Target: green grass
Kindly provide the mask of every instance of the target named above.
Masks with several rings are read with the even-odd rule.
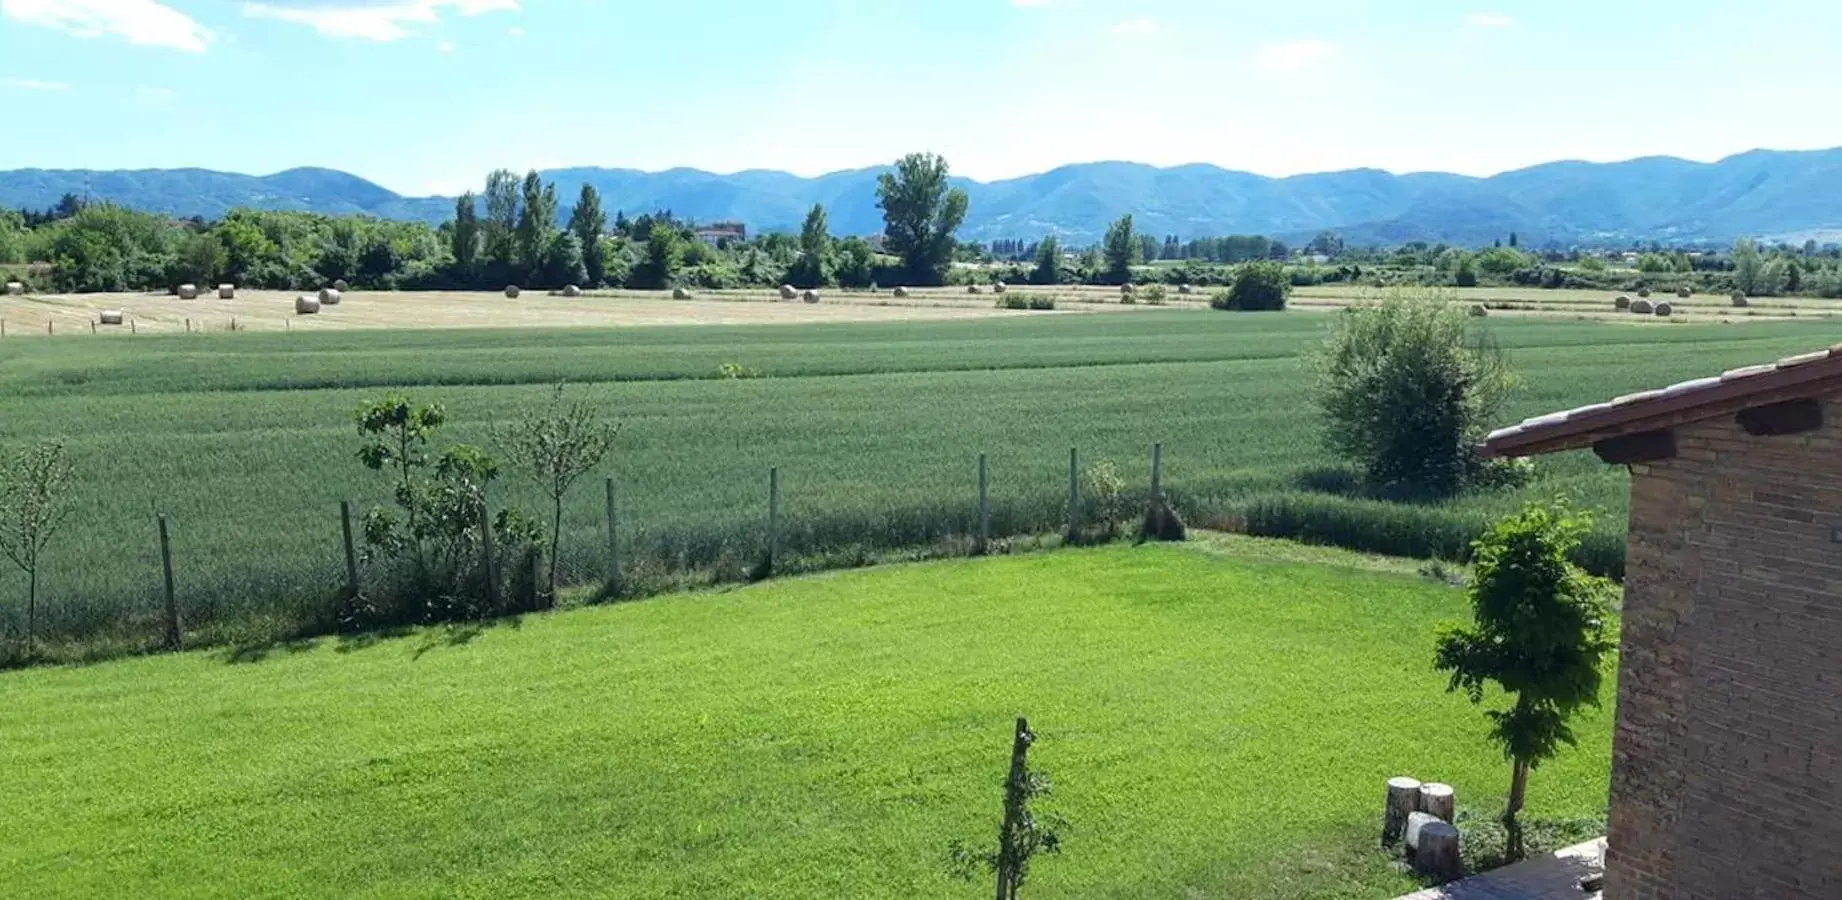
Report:
[[[1390,897],[1414,887],[1374,848],[1385,778],[1404,773],[1455,784],[1462,806],[1498,810],[1509,779],[1501,754],[1483,740],[1487,720],[1429,668],[1436,624],[1465,615],[1463,593],[1398,571],[1395,562],[1230,537],[1192,546],[1123,547],[889,567],[539,616],[478,631],[433,629],[394,639],[318,640],[246,655],[214,651],[0,674],[8,735],[0,744],[0,882],[11,896],[287,896],[970,897],[988,891],[946,876],[945,847],[956,837],[983,843],[995,833],[1013,715],[1028,715],[1041,737],[1031,759],[1057,786],[1043,806],[1070,820],[1065,854],[1038,862],[1027,892],[1031,897]],[[1541,768],[1531,781],[1528,816],[1556,819],[1604,814],[1610,741],[1610,708],[1583,716],[1580,747]]]
[[[152,509],[170,512],[179,596],[192,642],[250,642],[323,629],[342,573],[337,503],[387,500],[385,483],[356,464],[351,409],[387,388],[448,405],[453,441],[482,441],[489,425],[516,417],[559,380],[624,424],[610,472],[621,482],[624,553],[650,590],[693,579],[739,579],[763,547],[768,467],[781,467],[788,550],[836,565],[899,547],[945,547],[974,529],[977,453],[990,453],[996,532],[1023,534],[1055,530],[1065,507],[1067,448],[1078,445],[1085,461],[1111,459],[1142,488],[1150,443],[1165,442],[1168,488],[1191,521],[1305,535],[1403,555],[1458,554],[1483,521],[1517,504],[1519,493],[1487,493],[1437,507],[1385,507],[1313,491],[1336,462],[1319,445],[1301,353],[1322,339],[1328,319],[1320,313],[1241,315],[1178,310],[1123,316],[1070,316],[916,324],[490,332],[381,332],[7,339],[0,357],[0,445],[55,437],[67,440],[83,472],[75,510],[42,578],[45,654],[59,660],[134,652],[159,635],[160,571]],[[1506,417],[1537,414],[1842,341],[1842,326],[1813,323],[1637,328],[1588,323],[1489,320],[1525,381]],[[1625,505],[1624,473],[1577,453],[1544,460],[1537,494],[1566,490],[1607,511],[1594,545],[1600,561],[1618,561]],[[602,576],[601,490],[589,482],[565,513],[565,580],[584,584]],[[23,624],[23,577],[0,572],[0,625],[16,636]],[[493,502],[537,506],[530,486],[508,479]],[[743,381],[719,378],[721,364],[732,361],[767,376]]]

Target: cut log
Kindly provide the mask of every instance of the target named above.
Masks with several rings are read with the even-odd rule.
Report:
[[[1397,842],[1403,838],[1409,816],[1416,811],[1421,782],[1411,777],[1398,777],[1389,779],[1387,786],[1382,842],[1387,845]]]
[[[1435,820],[1420,829],[1413,859],[1414,868],[1421,873],[1432,875],[1444,880],[1453,880],[1461,874],[1461,863],[1459,849],[1459,832],[1453,824]]]
[[[1419,788],[1419,811],[1431,814],[1448,823],[1453,822],[1455,810],[1455,791],[1451,786],[1440,783],[1426,783]]]
[[[1415,811],[1408,816],[1404,834],[1406,848],[1409,856],[1413,856],[1418,847],[1425,829],[1440,822],[1436,817],[1429,813]]]

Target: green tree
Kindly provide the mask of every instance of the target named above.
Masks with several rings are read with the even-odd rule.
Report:
[[[870,287],[875,278],[876,255],[872,247],[863,238],[852,236],[838,243],[838,266],[836,277],[841,285],[854,288]]]
[[[555,185],[543,181],[536,171],[531,170],[522,183],[522,207],[516,229],[519,264],[522,270],[538,273],[544,273],[546,254],[551,244],[551,236],[555,229],[558,201]]]
[[[1519,238],[1516,232],[1512,231],[1509,235],[1508,242],[1508,247],[1514,249],[1519,247]]]
[[[1506,277],[1516,270],[1536,265],[1536,260],[1531,256],[1518,250],[1505,247],[1497,247],[1480,252],[1476,258],[1476,266],[1483,272],[1498,278]]]
[[[1132,215],[1126,214],[1110,224],[1103,239],[1103,250],[1105,267],[1104,278],[1109,284],[1125,284],[1131,280],[1131,267],[1140,261],[1142,249],[1135,232]]]
[[[518,276],[514,270],[517,252],[517,229],[520,207],[520,191],[517,176],[508,170],[500,169],[489,173],[485,187],[486,217],[483,227],[483,243],[486,260],[497,270],[491,274],[499,279],[508,279]]]
[[[1038,816],[1033,802],[1053,792],[1049,778],[1029,767],[1028,751],[1037,739],[1024,718],[1017,718],[1009,773],[1005,783],[1004,810],[997,847],[993,850],[977,851],[962,840],[949,844],[949,864],[956,875],[970,881],[983,869],[995,875],[997,900],[1017,900],[1034,858],[1040,854],[1060,853],[1059,831],[1066,825],[1057,815]]]
[[[69,512],[68,495],[74,472],[61,443],[41,443],[20,452],[0,474],[0,550],[27,576],[28,584],[26,611],[26,655],[34,653],[38,577],[43,554]]]
[[[1391,493],[1421,496],[1448,496],[1459,491],[1478,468],[1473,448],[1514,382],[1503,356],[1484,332],[1471,330],[1470,320],[1448,292],[1396,290],[1378,305],[1350,307],[1339,314],[1324,346],[1316,353],[1316,402],[1323,415],[1328,446],[1362,466],[1372,487]]]
[[[663,289],[671,287],[683,256],[679,232],[665,222],[656,220],[649,229],[644,260],[633,272],[638,287],[653,289]]]
[[[1475,287],[1478,282],[1478,278],[1475,261],[1472,254],[1462,251],[1457,251],[1458,255],[1454,270],[1454,284],[1459,287]]]
[[[1063,248],[1057,235],[1050,234],[1045,236],[1038,245],[1034,269],[1031,276],[1031,283],[1039,285],[1053,285],[1060,284]]]
[[[896,163],[895,172],[880,175],[877,193],[879,208],[884,212],[886,245],[890,251],[902,258],[907,278],[911,283],[930,285],[943,283],[955,249],[954,233],[964,220],[968,206],[966,191],[950,186],[948,162],[938,154],[907,155]]]
[[[1669,257],[1658,253],[1645,253],[1640,256],[1637,266],[1638,271],[1645,273],[1664,273],[1673,271],[1674,266]]]
[[[1733,251],[1733,258],[1736,286],[1747,295],[1757,295],[1768,293],[1763,288],[1764,261],[1755,242],[1749,239],[1738,240]]]
[[[561,554],[563,501],[574,484],[598,465],[606,455],[618,430],[618,424],[603,422],[594,408],[586,403],[565,403],[564,385],[558,383],[546,407],[529,411],[514,428],[497,432],[496,440],[511,462],[525,471],[552,501],[552,542],[548,572],[549,597],[554,605],[558,583],[558,560]]]
[[[607,220],[598,191],[593,184],[584,183],[570,218],[568,229],[577,239],[581,248],[585,274],[584,283],[590,286],[599,286],[605,282],[607,261],[603,236],[607,229]]]
[[[481,228],[477,212],[476,195],[469,190],[457,199],[453,227],[450,233],[450,248],[456,270],[464,278],[471,278],[478,260]]]
[[[789,270],[788,279],[798,287],[807,288],[823,287],[831,282],[831,239],[828,232],[828,218],[823,205],[815,204],[809,212],[803,224],[800,239],[800,257]]]
[[[1468,592],[1474,615],[1471,625],[1443,627],[1437,641],[1435,668],[1452,674],[1448,690],[1463,690],[1473,703],[1482,703],[1487,685],[1495,684],[1512,700],[1508,709],[1488,711],[1492,740],[1501,746],[1512,765],[1512,782],[1503,822],[1510,835],[1510,858],[1521,858],[1523,851],[1518,815],[1524,804],[1528,772],[1576,741],[1568,721],[1582,706],[1598,706],[1605,658],[1615,649],[1610,586],[1570,563],[1570,555],[1591,528],[1591,517],[1570,509],[1564,501],[1549,505],[1532,503],[1491,527],[1474,545],[1474,573]]]
[[[1290,279],[1282,265],[1272,262],[1248,262],[1237,267],[1231,287],[1211,298],[1211,306],[1215,309],[1249,311],[1275,311],[1284,309],[1291,289]]]
[[[564,230],[553,234],[545,254],[545,280],[552,285],[581,285],[591,282],[585,263],[586,255],[577,235],[573,231]]]

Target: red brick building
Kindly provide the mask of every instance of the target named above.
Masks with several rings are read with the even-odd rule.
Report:
[[[1484,448],[1490,456],[1517,457],[1590,447],[1606,462],[1630,467],[1631,509],[1611,794],[1605,897],[1616,899],[1842,898],[1842,345],[1836,348],[1531,420],[1491,435]]]

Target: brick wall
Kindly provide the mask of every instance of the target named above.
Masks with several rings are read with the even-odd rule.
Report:
[[[1612,790],[1606,896],[1613,899],[1842,898],[1842,542],[1842,398],[1828,400],[1822,430],[1786,437],[1749,437],[1729,416],[1676,429],[1678,458],[1632,467],[1632,501]]]

